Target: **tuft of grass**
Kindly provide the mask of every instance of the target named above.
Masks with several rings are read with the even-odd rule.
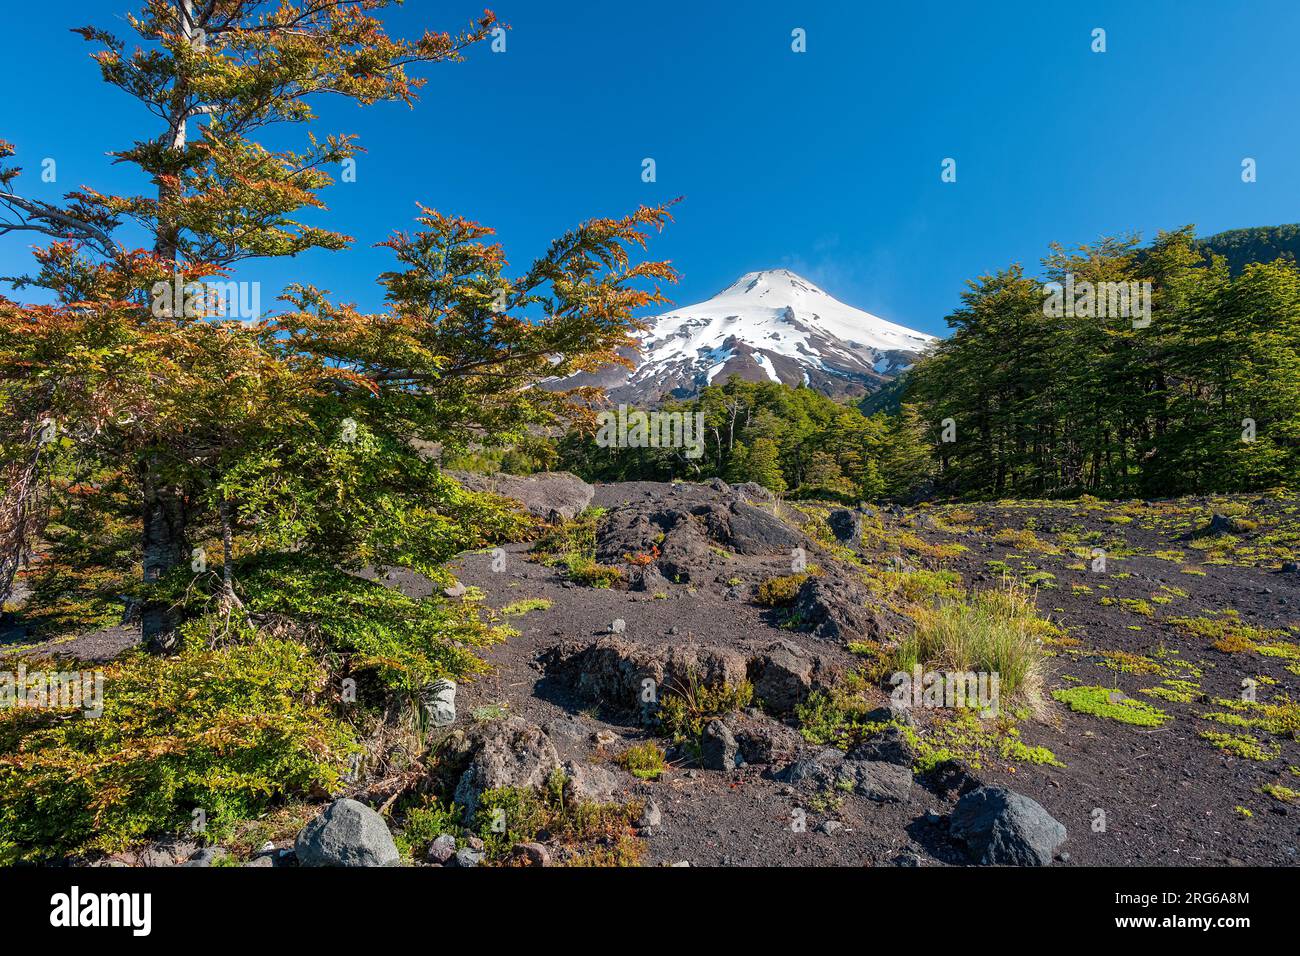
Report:
[[[1032,595],[1025,587],[1010,582],[1004,587],[971,593],[965,600],[946,600],[931,608],[919,609],[915,614],[915,628],[902,638],[893,656],[893,668],[909,672],[917,664],[930,669],[943,669],[964,672],[981,672],[999,675],[1000,693],[1037,709],[1042,702],[1043,637],[1057,632],[1054,626],[1038,616]]]
[[[520,616],[533,611],[546,610],[552,607],[553,602],[548,599],[540,598],[524,599],[509,604],[501,608],[499,613],[505,616]]]
[[[706,685],[693,670],[683,682],[674,682],[661,697],[657,716],[662,727],[675,740],[698,740],[707,722],[714,718],[727,715],[750,705],[753,700],[753,685],[745,679],[736,684]]]
[[[1117,692],[1101,686],[1083,685],[1057,690],[1052,693],[1054,699],[1067,705],[1072,711],[1137,726],[1159,727],[1171,719],[1169,714],[1152,705],[1122,696]]]

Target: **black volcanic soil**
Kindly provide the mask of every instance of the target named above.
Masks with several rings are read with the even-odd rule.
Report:
[[[464,553],[452,568],[493,610],[536,598],[551,605],[506,617],[519,634],[484,651],[493,671],[457,691],[458,726],[505,712],[542,726],[564,760],[597,765],[614,776],[617,798],[655,802],[661,823],[644,832],[648,865],[961,865],[967,857],[947,836],[947,818],[959,794],[923,775],[903,803],[875,803],[853,792],[816,797],[783,780],[791,756],[723,771],[699,767],[679,748],[669,750],[673,765],[657,782],[640,781],[614,763],[627,746],[659,737],[632,716],[584,697],[571,674],[551,666],[557,653],[613,639],[652,653],[706,646],[750,657],[781,641],[818,666],[818,682],[827,683],[862,664],[846,645],[878,638],[887,644],[897,619],[881,611],[863,581],[883,571],[956,571],[963,587],[996,588],[1010,575],[1037,587],[1037,609],[1066,635],[1048,645],[1046,692],[1096,684],[1159,707],[1172,719],[1151,729],[1073,711],[1051,698],[1038,720],[1021,716],[1016,727],[1024,744],[1049,749],[1062,766],[1008,759],[986,751],[958,755],[978,782],[1007,786],[1038,801],[1069,830],[1054,865],[1297,865],[1300,805],[1262,792],[1269,785],[1300,791],[1300,751],[1293,714],[1289,735],[1222,725],[1204,717],[1241,697],[1243,680],[1254,680],[1259,701],[1277,705],[1300,699],[1300,575],[1292,564],[1300,553],[1300,506],[1290,497],[1244,497],[1146,502],[1009,502],[859,509],[865,535],[837,545],[824,519],[834,504],[775,502],[718,484],[628,483],[596,486],[592,506],[604,510],[597,552],[622,567],[630,587],[598,588],[576,583],[522,544],[507,546],[504,564],[488,552]],[[755,601],[758,583],[791,572],[791,545],[804,548],[848,616],[814,631]],[[33,645],[16,625],[0,641],[21,652],[103,661],[139,639],[129,625],[50,644]],[[1272,630],[1265,655],[1255,646],[1229,653],[1177,623],[1176,618],[1223,619],[1229,610],[1250,626]],[[1229,755],[1201,736],[1206,731],[1252,734],[1266,752],[1264,761]],[[748,717],[780,730],[807,754],[821,749],[801,741],[793,715],[774,719],[755,712]],[[1143,693],[1179,677],[1195,685],[1190,701],[1172,702]],[[420,596],[431,593],[428,579],[392,570],[380,580]],[[1215,512],[1244,519],[1231,534],[1203,534]],[[934,711],[915,716],[921,737],[936,733]],[[1105,572],[1089,569],[1093,547],[1108,554]],[[871,703],[885,705],[887,694],[873,687]]]
[[[1203,563],[1207,553],[1189,546],[1216,506],[1205,500],[1159,503],[1009,503],[877,512],[883,533],[877,553],[865,545],[861,555],[916,567],[951,568],[976,587],[995,587],[1008,566],[1021,576],[1044,571],[1054,575],[1038,592],[1038,609],[1080,643],[1055,649],[1048,667],[1048,691],[1078,683],[1111,687],[1167,710],[1175,719],[1154,730],[1078,713],[1052,701],[1045,719],[1019,723],[1024,743],[1050,748],[1064,767],[984,758],[974,775],[982,782],[1006,785],[1041,802],[1070,832],[1058,865],[1295,865],[1300,808],[1258,792],[1266,783],[1300,788],[1300,746],[1293,740],[1256,732],[1261,742],[1281,748],[1279,757],[1261,762],[1226,755],[1198,735],[1205,730],[1238,732],[1200,718],[1218,697],[1238,698],[1243,678],[1273,680],[1258,686],[1259,700],[1296,699],[1300,677],[1286,670],[1287,659],[1218,651],[1167,620],[1233,609],[1250,625],[1279,629],[1300,623],[1300,573],[1271,570],[1296,543],[1293,502],[1262,498],[1251,505],[1261,527],[1238,542],[1227,564]],[[617,618],[625,622],[622,639],[662,646],[701,643],[747,648],[782,639],[835,661],[845,656],[836,643],[784,627],[728,583],[789,572],[784,558],[729,555],[710,577],[642,592],[572,585],[560,572],[530,560],[527,546],[512,546],[502,572],[493,572],[490,554],[466,554],[457,564],[460,579],[486,593],[486,604],[498,608],[528,598],[546,598],[552,605],[511,619],[520,635],[487,651],[495,673],[461,689],[460,708],[502,706],[547,728],[564,757],[603,761],[649,735],[645,729],[606,715],[546,677],[539,660],[560,642],[591,642],[609,634]],[[682,766],[651,784],[621,773],[626,795],[656,801],[664,819],[648,838],[648,862],[702,865],[932,865],[964,861],[947,837],[943,821],[956,797],[917,787],[907,803],[876,804],[851,793],[818,813],[804,795],[776,778],[777,766],[746,766],[728,773]],[[1199,664],[1202,698],[1185,705],[1142,696],[1140,690],[1160,684],[1162,675],[1123,673],[1101,664],[1106,650]],[[594,505],[607,509],[642,500],[648,506],[730,500],[731,493],[702,486],[632,483],[597,487]],[[1068,548],[1046,555],[1062,532],[1086,554],[1100,541],[1109,551],[1107,574],[1093,572]],[[999,530],[1030,527],[1042,546],[1027,549],[996,543]],[[1128,610],[1119,599],[1147,600],[1152,616]],[[808,824],[800,833],[790,823],[802,808]],[[818,830],[824,819],[844,824],[831,834]],[[1182,564],[1153,554],[1182,551]],[[1094,823],[1099,809],[1105,813],[1104,833]],[[616,735],[614,742],[596,743],[596,734]],[[835,562],[824,551],[808,560]]]

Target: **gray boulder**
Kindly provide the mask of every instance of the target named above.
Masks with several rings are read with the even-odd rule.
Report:
[[[1003,787],[983,786],[968,793],[959,800],[950,817],[950,834],[966,844],[971,861],[984,865],[1049,866],[1056,849],[1068,838],[1066,828],[1034,800]]]
[[[564,794],[567,800],[575,802],[609,803],[613,801],[615,793],[619,788],[619,780],[611,771],[600,765],[585,761],[566,761],[563,767],[565,778]]]
[[[594,495],[594,488],[576,476],[566,472],[551,472],[522,476],[499,474],[486,475],[466,472],[447,472],[466,489],[475,492],[489,492],[516,500],[531,514],[548,521],[571,520],[588,507]]]
[[[741,756],[746,763],[758,765],[787,762],[797,753],[803,744],[802,738],[797,731],[755,709],[751,709],[743,714],[728,717],[728,723],[737,741]]]
[[[812,689],[815,664],[798,647],[787,642],[777,642],[749,663],[749,676],[756,697],[772,712],[780,714],[792,712],[804,699]]]
[[[705,727],[701,739],[701,763],[707,769],[728,771],[736,767],[739,754],[739,749],[735,738],[728,727],[720,720],[713,720]]]
[[[886,622],[886,609],[867,592],[863,586],[848,579],[826,575],[810,577],[802,584],[793,604],[793,614],[800,621],[801,627],[824,639],[836,641],[856,641],[878,639],[887,631],[893,629],[894,624]]]
[[[401,858],[387,825],[381,816],[370,808],[352,799],[343,798],[335,801],[299,832],[294,846],[300,866],[378,867],[396,865]]]
[[[827,522],[836,539],[842,543],[849,544],[856,544],[860,541],[862,533],[862,516],[854,511],[842,508],[833,510],[827,515]]]
[[[840,777],[840,770],[844,762],[844,754],[833,748],[826,748],[811,754],[805,754],[795,761],[785,772],[785,780],[806,790],[823,791],[834,789]]]
[[[770,502],[775,500],[774,492],[755,482],[746,482],[732,486],[732,490],[741,498],[753,501]]]
[[[450,834],[441,834],[432,841],[426,854],[426,862],[445,865],[454,857],[457,847],[457,842],[454,836]]]
[[[881,761],[899,766],[910,767],[914,759],[914,749],[907,736],[901,728],[891,724],[878,734],[855,747],[849,754],[851,759],[863,761]]]
[[[208,847],[195,852],[181,867],[210,867],[215,865],[217,861],[230,855],[224,847]]]
[[[455,683],[448,679],[440,679],[420,690],[420,699],[432,727],[439,728],[450,726],[456,719],[455,697],[457,688]]]
[[[815,791],[850,790],[877,802],[903,802],[909,799],[913,783],[913,776],[909,768],[890,763],[849,759],[832,747],[799,758],[786,772],[785,779],[805,790]]]
[[[736,553],[744,555],[765,555],[790,552],[794,548],[805,543],[805,538],[768,511],[745,502],[737,501],[727,509],[710,509],[703,516],[711,538],[718,541]]]
[[[468,848],[464,848],[456,852],[453,858],[455,866],[460,867],[475,867],[482,863],[485,857],[483,852]]]
[[[846,760],[840,770],[840,777],[852,782],[854,792],[876,802],[905,802],[909,799],[913,783],[913,775],[909,768],[886,762]]]

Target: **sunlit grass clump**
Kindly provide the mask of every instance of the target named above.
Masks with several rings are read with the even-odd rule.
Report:
[[[1052,624],[1038,616],[1032,593],[1022,585],[1010,583],[1001,588],[974,592],[962,599],[944,599],[932,608],[920,608],[914,612],[915,628],[903,637],[892,659],[896,669],[908,671],[918,664],[927,669],[998,674],[1000,694],[1037,710],[1042,706],[1043,664],[1045,656],[1043,638],[1056,632]]]

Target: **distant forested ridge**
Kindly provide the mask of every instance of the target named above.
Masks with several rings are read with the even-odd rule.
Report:
[[[1232,274],[1239,275],[1249,263],[1266,263],[1285,257],[1300,259],[1300,224],[1288,224],[1276,226],[1248,228],[1229,230],[1198,240],[1196,245],[1207,253],[1223,256]]]

